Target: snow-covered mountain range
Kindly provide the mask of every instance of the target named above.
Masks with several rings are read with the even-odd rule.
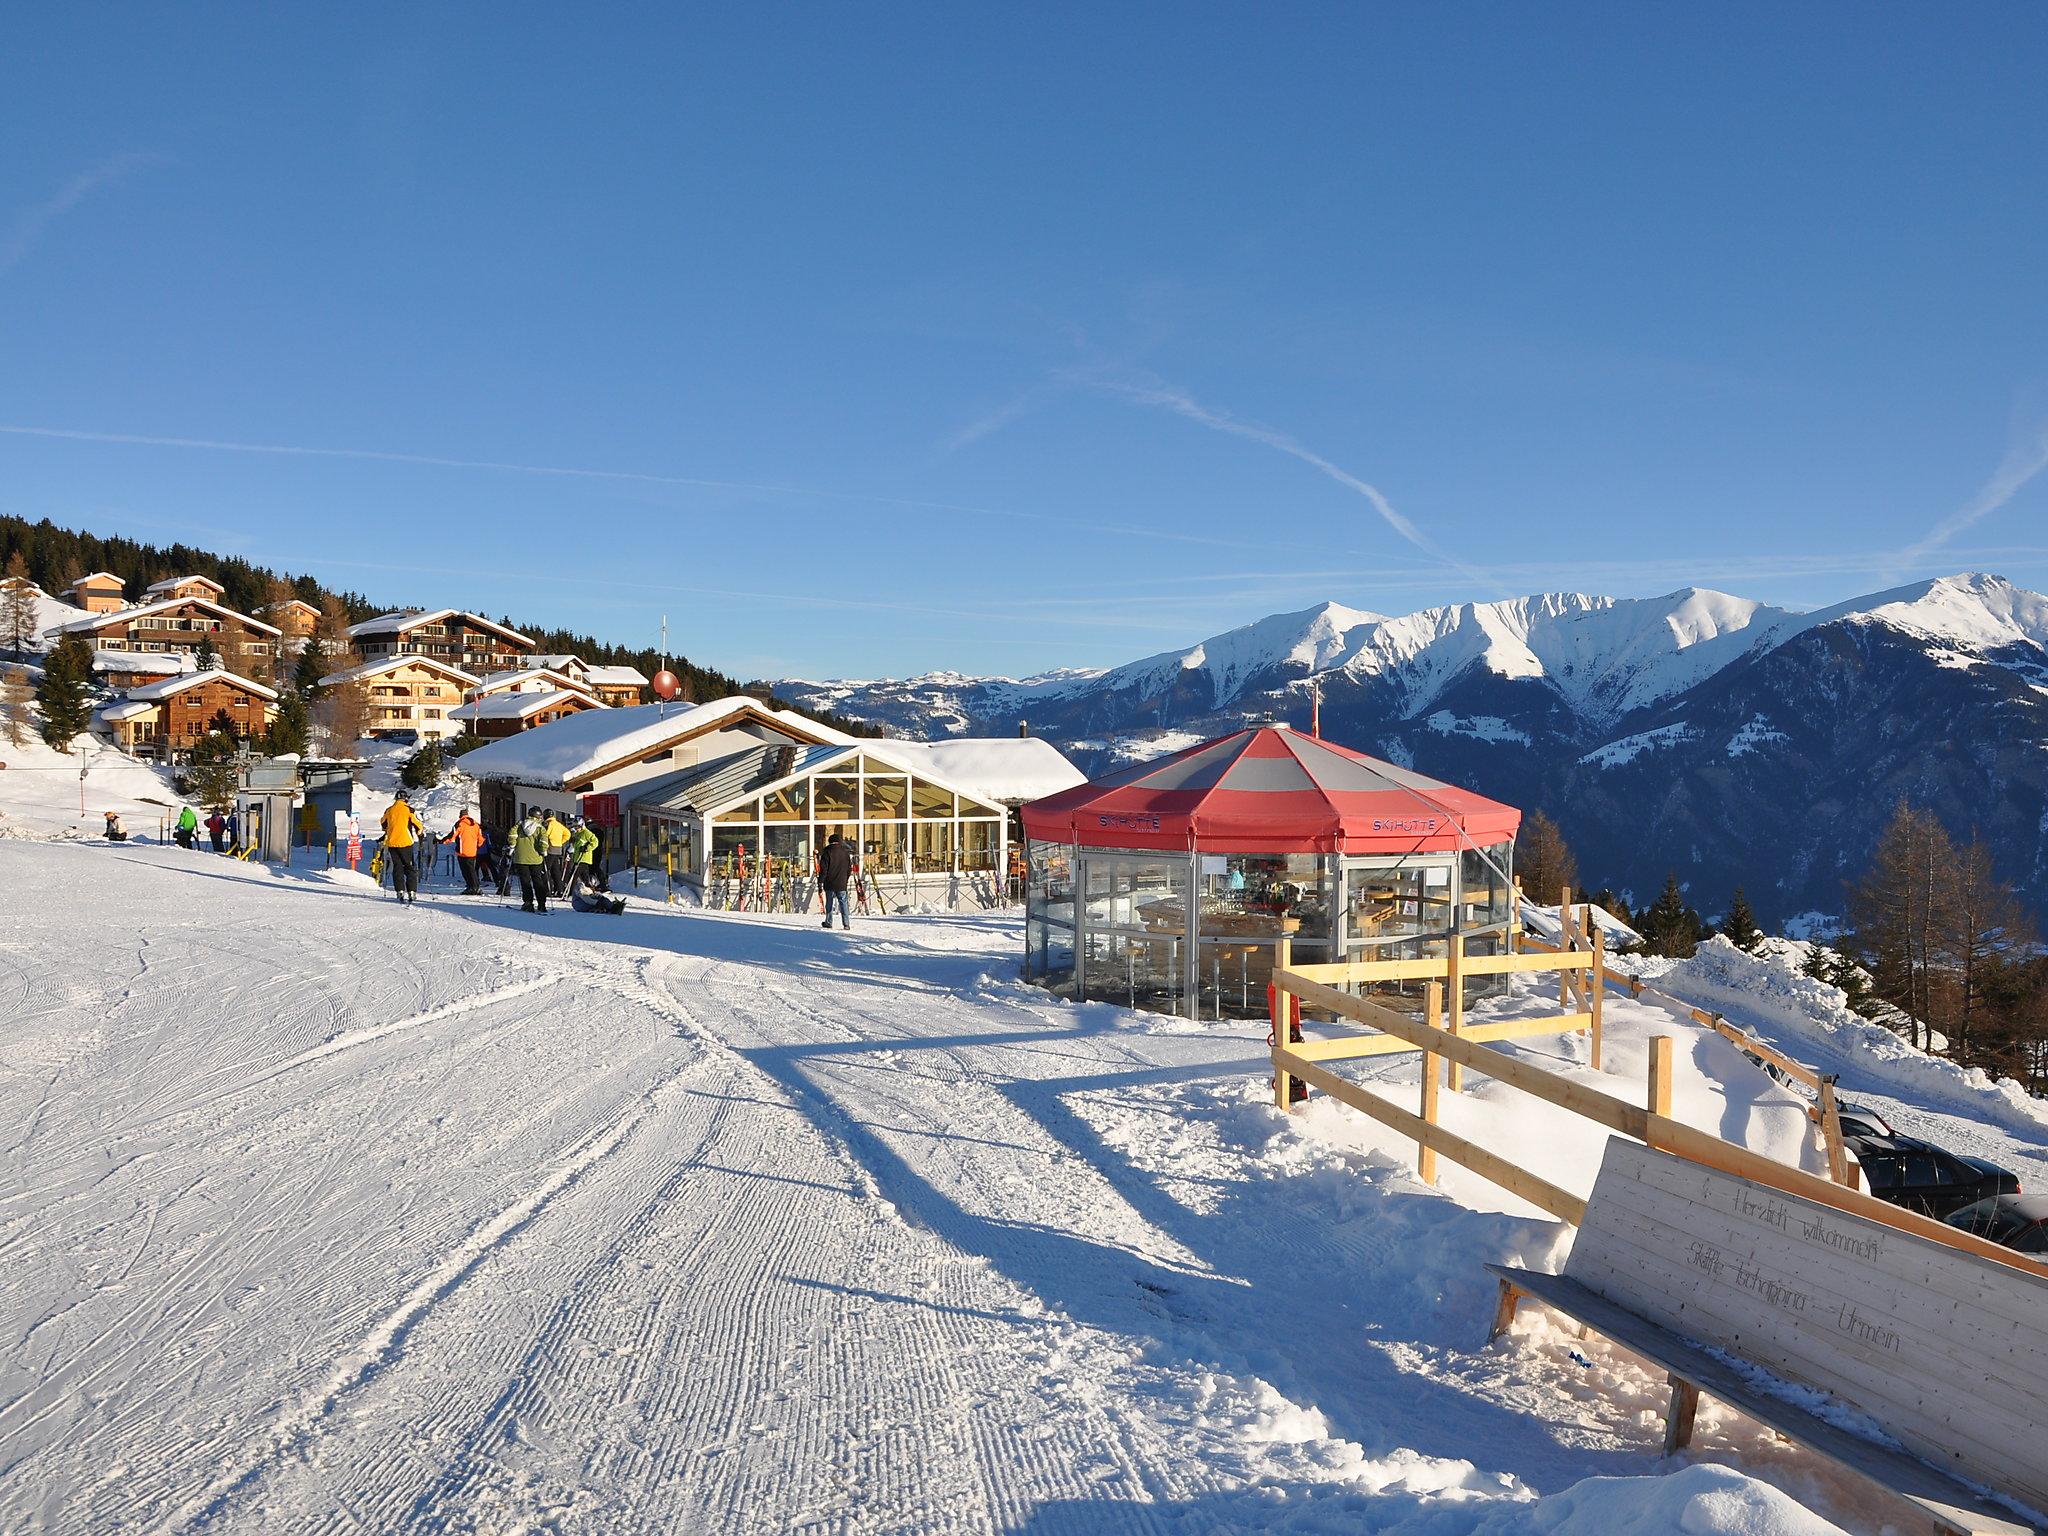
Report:
[[[1995,841],[2005,870],[2043,906],[2048,895],[2048,599],[1993,575],[1966,574],[1920,582],[1803,614],[1697,587],[1642,600],[1562,592],[1386,616],[1330,603],[1260,621],[1113,669],[1067,670],[1017,680],[936,673],[901,681],[781,681],[776,691],[800,705],[930,735],[1009,733],[1022,721],[1066,747],[1086,769],[1175,748],[1248,721],[1279,719],[1306,727],[1312,681],[1321,687],[1325,735],[1558,816],[1591,878],[1644,894],[1672,867],[1711,911],[1741,882],[1761,911],[1840,911],[1842,879],[1859,871],[1882,821],[1900,796],[1935,807],[1965,837],[1974,826]]]

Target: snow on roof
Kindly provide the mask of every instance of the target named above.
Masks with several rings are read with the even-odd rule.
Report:
[[[531,669],[564,670],[572,667],[578,670],[586,670],[586,665],[579,656],[567,653],[531,654],[521,659],[522,666]]]
[[[601,710],[605,707],[580,690],[556,689],[543,692],[497,692],[474,699],[451,711],[452,718],[477,720],[526,718],[536,713],[570,704],[585,710]]]
[[[118,721],[137,717],[153,713],[156,706],[151,702],[141,702],[127,700],[106,706],[100,712],[101,719],[109,721]]]
[[[224,618],[231,618],[252,628],[274,635],[282,633],[276,627],[205,598],[187,596],[170,598],[100,614],[90,614],[79,620],[61,626],[62,632],[87,632],[149,616],[189,604],[198,606]]]
[[[805,739],[845,744],[854,739],[792,711],[782,710],[751,697],[735,696],[693,706],[652,704],[589,710],[469,752],[462,759],[463,770],[473,777],[509,780],[537,787],[559,787],[591,777],[612,766],[718,727],[729,719],[751,715],[774,723]]]
[[[584,666],[584,673],[591,684],[619,687],[629,686],[644,687],[650,680],[636,668],[625,665]]]
[[[302,599],[294,598],[279,603],[262,604],[256,611],[261,612],[268,612],[284,609],[298,608],[317,615],[322,611],[317,606]]]
[[[113,573],[105,571],[98,571],[78,578],[64,590],[71,590],[94,582],[109,581],[125,587],[125,579]]]
[[[198,583],[210,588],[217,593],[225,592],[225,588],[222,584],[200,575],[189,575],[185,576],[166,578],[149,585],[144,589],[146,593],[169,592],[189,584]]]
[[[473,674],[433,657],[412,652],[378,659],[322,677],[318,686],[327,687],[346,682],[364,680],[409,666],[423,667],[442,673],[465,686],[474,686],[478,680]]]
[[[196,668],[196,661],[190,652],[149,653],[102,647],[94,652],[92,665],[95,672],[154,673],[164,675],[176,675]]]
[[[451,619],[501,635],[522,646],[534,643],[530,637],[469,611],[444,608],[430,611],[400,611],[383,614],[350,626],[348,633],[352,636],[387,633],[401,634],[425,624]]]
[[[523,667],[485,674],[475,684],[473,693],[480,695],[499,693],[511,690],[522,690],[537,682],[552,681],[562,688],[588,695],[588,690],[580,679],[552,669]]]
[[[1041,798],[1086,782],[1086,776],[1051,742],[1037,737],[992,737],[988,738],[959,738],[930,742],[889,739],[882,744],[892,756],[907,758],[912,769],[925,765],[932,776],[980,798],[1013,805]]]
[[[158,701],[188,689],[208,683],[226,683],[270,700],[279,697],[276,690],[247,678],[218,669],[208,669],[184,674],[130,690],[128,695],[129,701]]]

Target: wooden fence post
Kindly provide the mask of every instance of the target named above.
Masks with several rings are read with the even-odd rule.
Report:
[[[1651,1036],[1648,1072],[1648,1107],[1652,1114],[1670,1118],[1672,1105],[1673,1041],[1669,1035]]]
[[[1575,950],[1573,915],[1570,886],[1561,886],[1559,909],[1560,935],[1559,944],[1561,953],[1571,953]],[[1558,981],[1560,1012],[1570,1012],[1570,977],[1568,971],[1560,969]]]
[[[1420,1116],[1427,1125],[1434,1126],[1438,1123],[1440,1059],[1436,1054],[1425,1051],[1423,1055],[1420,1095]],[[1426,1021],[1433,1027],[1441,1027],[1443,1008],[1443,990],[1439,984],[1432,982],[1425,985]],[[1437,1154],[1435,1148],[1425,1143],[1418,1143],[1418,1173],[1423,1182],[1434,1185],[1437,1178]]]
[[[1522,918],[1522,906],[1523,896],[1521,875],[1515,875],[1512,880],[1511,903],[1511,919],[1509,927],[1509,937],[1508,952],[1512,954],[1521,952]]]
[[[1461,1032],[1463,1016],[1463,935],[1454,932],[1447,945],[1445,993],[1448,1005],[1443,1025],[1448,1033],[1455,1035]],[[1462,1091],[1464,1076],[1463,1064],[1450,1062],[1447,1071],[1449,1091],[1455,1094]]]
[[[1596,1072],[1603,1069],[1603,1011],[1605,968],[1604,934],[1595,925],[1592,930],[1592,948],[1593,962],[1586,990],[1587,1010],[1590,1014],[1589,1036],[1591,1065]]]
[[[1291,962],[1291,942],[1284,933],[1277,938],[1274,957],[1273,1054],[1275,1105],[1285,1111],[1291,1110],[1292,1076],[1281,1066],[1280,1053],[1291,1040],[1291,996],[1279,979],[1281,973],[1288,969]]]
[[[1820,1077],[1818,1089],[1822,1134],[1828,1162],[1830,1177],[1835,1183],[1853,1187],[1840,1124],[1839,1109],[1835,1091],[1836,1075],[1825,1074]]]

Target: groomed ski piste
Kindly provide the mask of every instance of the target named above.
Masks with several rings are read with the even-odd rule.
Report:
[[[1662,1377],[1534,1307],[1492,1348],[1489,1261],[1557,1267],[1569,1231],[1453,1165],[1435,1190],[1412,1177],[1412,1145],[1326,1100],[1288,1117],[1271,1107],[1262,1024],[1203,1024],[1060,1000],[1018,981],[1016,916],[880,918],[827,934],[810,918],[724,914],[633,899],[625,916],[533,915],[433,885],[408,909],[348,872],[271,870],[170,847],[62,840],[64,816],[18,806],[0,868],[0,1531],[23,1532],[1001,1532],[1798,1533],[1884,1531],[1898,1508],[1708,1401],[1691,1451],[1661,1459]],[[1663,984],[1845,1077],[1846,1092],[1913,1130],[2048,1182],[2044,1106],[1870,1033],[1818,982],[1720,946],[1658,971]],[[1673,1009],[1609,994],[1606,1086],[1641,1087],[1648,1035],[1677,1037],[1681,1119],[1818,1169],[1802,1100]],[[1601,1139],[1582,1122],[1475,1082],[1444,1105],[1447,1124],[1585,1193]],[[1550,1066],[1585,1071],[1583,1040],[1525,1042]],[[1552,1012],[1556,995],[1527,989],[1481,1015]],[[1412,1093],[1418,1063],[1391,1057],[1371,1073]]]

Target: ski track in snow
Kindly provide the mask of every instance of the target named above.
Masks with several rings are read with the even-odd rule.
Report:
[[[29,889],[62,894],[8,911],[0,1062],[0,1529],[10,1532],[691,1531],[827,1532],[1394,1531],[1430,1536],[1511,1529],[1521,1502],[1594,1476],[1652,1473],[1661,1383],[1621,1354],[1530,1314],[1509,1346],[1479,1348],[1491,1299],[1483,1261],[1554,1262],[1558,1228],[1448,1175],[1449,1200],[1407,1177],[1408,1150],[1326,1103],[1292,1120],[1266,1106],[1262,1024],[1200,1026],[1062,1002],[1011,981],[1014,919],[888,920],[829,935],[810,924],[636,907],[621,919],[521,914],[432,895],[414,910],[326,886],[227,874],[201,856],[11,843]],[[1799,1118],[1718,1040],[1692,1040],[1680,1112],[1766,1138]],[[1705,1405],[1699,1444],[1875,1532],[1855,1489]],[[1625,1072],[1668,1013],[1615,1000],[1608,1049]],[[1389,1060],[1369,1072],[1396,1093],[1414,1070]],[[1481,1086],[1454,1113],[1504,1114]],[[1581,1043],[1529,1042],[1528,1050],[1575,1061]],[[1819,1532],[1779,1514],[1741,1530]]]

